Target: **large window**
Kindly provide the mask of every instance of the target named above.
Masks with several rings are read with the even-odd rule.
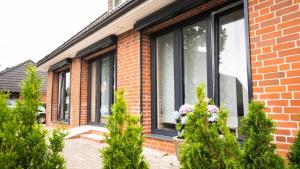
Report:
[[[243,10],[240,5],[228,10],[219,12],[215,12],[207,17],[196,18],[179,24],[168,29],[153,34],[151,46],[152,52],[152,89],[153,95],[152,124],[153,132],[159,134],[173,135],[175,132],[175,122],[176,110],[185,103],[192,104],[196,103],[196,86],[200,83],[206,84],[206,93],[207,97],[212,98],[219,105],[224,104],[230,111],[228,122],[228,126],[235,130],[239,125],[240,118],[246,114],[249,100],[248,87],[248,72],[246,51],[244,18],[243,15]]]
[[[155,109],[153,110],[154,114],[154,124],[153,128],[159,133],[168,134],[174,134],[175,128],[175,122],[176,110],[184,103],[194,104],[196,100],[195,87],[200,83],[207,83],[207,53],[206,38],[207,30],[206,21],[200,21],[193,24],[177,28],[166,33],[159,34],[154,38],[155,40],[153,47],[155,46],[155,59],[153,59],[153,66],[156,67],[155,72],[153,72],[153,76],[156,80],[155,89]]]
[[[241,118],[245,114],[247,114],[249,98],[248,93],[247,65],[245,34],[243,12],[243,10],[239,10],[222,15],[218,18],[218,37],[224,37],[219,39],[218,43],[219,49],[218,61],[219,79],[219,102],[224,104],[228,108],[230,112],[228,122],[228,126],[235,129],[239,126],[239,122]]]
[[[157,126],[158,129],[168,130],[170,128],[174,128],[174,120],[173,115],[175,110],[175,106],[174,99],[169,98],[174,98],[174,52],[173,35],[174,34],[170,33],[165,35],[158,37],[156,41],[157,45],[157,114],[158,112],[157,121],[158,121]]]
[[[110,111],[113,100],[114,68],[113,55],[110,55],[106,56],[100,57],[91,61],[90,60],[89,69],[89,123],[92,124],[98,125],[99,124],[106,124],[109,114],[110,116],[111,111]]]
[[[59,121],[63,121],[68,123],[70,119],[70,72],[68,69],[67,71],[63,71],[58,74],[59,81],[58,81],[59,83],[58,88],[59,86],[58,95],[58,109],[57,120]]]

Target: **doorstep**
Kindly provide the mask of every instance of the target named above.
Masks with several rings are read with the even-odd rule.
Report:
[[[101,136],[103,136],[105,132],[106,133],[108,132],[107,128],[103,127],[87,125],[83,125],[85,126],[80,126],[72,128],[67,130],[68,134],[65,138],[66,139],[71,139],[78,138],[82,135],[89,134],[93,134]],[[96,136],[95,137],[96,139]]]

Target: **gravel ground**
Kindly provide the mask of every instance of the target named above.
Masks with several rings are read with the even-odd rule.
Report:
[[[64,156],[67,162],[67,168],[70,169],[101,169],[102,167],[102,162],[100,158],[99,151],[99,149],[103,147],[103,145],[88,140],[82,139],[74,139],[70,140],[65,140]],[[150,166],[151,169],[178,169],[178,162],[177,158],[173,155],[171,155],[157,151],[152,150],[146,148],[144,151],[145,157],[148,162],[149,162]]]

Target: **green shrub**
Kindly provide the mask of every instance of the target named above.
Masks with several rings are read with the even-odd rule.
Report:
[[[101,156],[103,157],[105,169],[145,169],[149,167],[146,163],[142,154],[143,150],[143,143],[142,128],[139,122],[140,121],[138,116],[134,116],[127,112],[127,107],[126,102],[124,98],[124,90],[118,90],[115,94],[116,101],[112,108],[112,115],[109,117],[107,127],[109,132],[106,136],[105,142],[109,145],[101,151]]]
[[[294,169],[300,169],[300,129],[297,134],[297,136],[292,146],[291,145],[291,150],[288,155],[289,163],[289,168]]]
[[[30,66],[27,71],[27,77],[24,81],[22,86],[21,97],[22,99],[18,100],[16,108],[8,108],[7,104],[7,100],[9,96],[7,93],[0,93],[0,168],[7,169],[13,168],[24,169],[30,168],[39,169],[49,169],[56,168],[60,169],[65,168],[65,162],[61,153],[63,146],[63,141],[65,134],[61,131],[55,130],[49,140],[50,144],[48,144],[48,137],[47,132],[42,125],[36,123],[37,117],[38,107],[40,104],[40,87],[41,81],[37,76],[36,70],[34,66]]]
[[[188,118],[187,119],[183,135],[185,139],[182,145],[180,153],[180,162],[181,168],[186,169],[218,169],[237,168],[241,168],[241,154],[239,145],[235,136],[231,133],[229,129],[226,125],[227,114],[227,110],[222,107],[219,111],[218,115],[218,119],[216,123],[211,123],[207,120],[211,117],[208,111],[208,103],[206,98],[205,100],[204,85],[197,86],[197,94],[198,100],[194,107],[194,111],[188,114]],[[222,133],[223,137],[219,135]]]
[[[276,147],[275,145],[271,144],[272,139],[273,141],[272,133],[274,130],[274,125],[271,119],[267,118],[265,113],[263,110],[264,106],[258,102],[251,102],[249,106],[249,113],[242,119],[241,124],[241,133],[245,135],[247,138],[243,146],[244,150],[244,159],[243,163],[245,169],[257,169],[255,168],[264,169],[280,169],[284,168],[284,162],[280,156],[275,153]]]

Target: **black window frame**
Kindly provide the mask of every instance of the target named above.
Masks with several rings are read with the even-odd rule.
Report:
[[[71,72],[69,67],[61,71],[57,72],[58,84],[58,88],[57,102],[57,122],[63,122],[67,124],[70,124],[70,119],[71,109],[70,111],[71,105]],[[60,100],[62,96],[61,95],[63,94],[65,96],[66,92],[65,90],[64,93],[58,91],[62,91],[59,89],[61,86],[59,85],[60,83],[60,77],[59,79],[60,74],[64,74],[65,81],[63,89],[64,88],[66,88],[66,80],[67,82],[66,75],[68,72],[69,74],[69,85],[70,83],[69,90],[69,103],[68,108],[69,112],[68,114],[68,118],[66,118],[65,112],[65,108],[67,107],[63,106],[63,110],[62,112],[60,111],[62,104],[65,105],[66,103],[65,97],[64,96],[63,98],[63,102]],[[62,113],[62,115],[59,114]],[[59,117],[61,116],[62,118]]]
[[[207,26],[206,32],[207,66],[207,97],[212,98],[217,105],[220,106],[219,97],[219,79],[218,60],[219,56],[218,49],[218,29],[218,17],[225,15],[237,10],[243,9],[244,13],[245,25],[246,55],[247,65],[248,92],[249,102],[252,98],[252,86],[250,58],[249,45],[248,41],[249,37],[247,26],[248,26],[247,20],[248,16],[247,9],[244,9],[248,6],[242,1],[237,1],[230,4],[226,4],[222,6],[208,11],[202,14],[197,15],[190,18],[184,21],[171,26],[157,32],[152,33],[150,36],[151,70],[151,129],[152,127],[151,133],[160,135],[173,136],[177,135],[177,131],[168,131],[162,130],[157,128],[157,81],[156,50],[156,38],[169,33],[172,32],[174,33],[174,81],[178,83],[174,83],[175,106],[175,110],[178,110],[183,103],[184,105],[184,60],[182,31],[184,27],[194,24],[198,22],[205,21]]]
[[[92,59],[88,60],[88,105],[87,112],[88,116],[87,121],[89,125],[104,126],[105,126],[105,124],[100,122],[101,117],[100,113],[96,113],[96,122],[91,122],[91,83],[92,85],[91,78],[91,68],[92,63],[96,62],[97,66],[96,81],[96,112],[99,112],[101,105],[101,89],[100,91],[101,83],[101,63],[103,59],[108,58],[109,58],[109,91],[110,89],[109,96],[109,105],[108,110],[109,108],[109,114],[111,114],[111,107],[114,102],[114,95],[116,76],[115,52],[109,52],[96,57]]]

